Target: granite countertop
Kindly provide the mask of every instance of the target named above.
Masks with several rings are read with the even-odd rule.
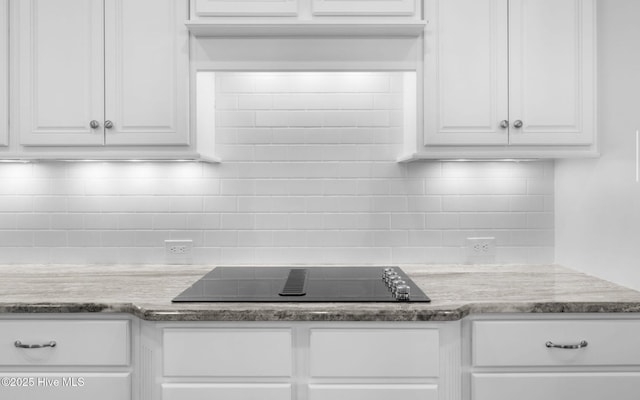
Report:
[[[0,266],[0,313],[43,313],[98,312],[129,313],[142,319],[154,321],[439,321],[458,320],[470,314],[493,313],[630,312],[640,312],[640,292],[635,291],[564,267],[552,265],[495,265],[491,266],[457,265],[401,266],[433,301],[429,303],[170,303],[172,299],[210,270],[213,266],[98,266],[21,265],[17,266]]]

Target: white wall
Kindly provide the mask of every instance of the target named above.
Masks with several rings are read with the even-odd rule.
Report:
[[[640,128],[640,0],[602,0],[598,2],[599,58],[599,127],[602,157],[594,160],[572,161],[559,161],[556,165],[556,261],[561,264],[584,271],[640,290],[640,183],[636,182],[636,154],[635,131]]]
[[[486,163],[419,162],[401,165],[394,161],[401,149],[400,76],[386,73],[340,74],[218,74],[216,115],[219,152],[224,162],[218,165],[191,163],[84,163],[0,164],[0,263],[164,263],[164,239],[193,239],[195,263],[226,264],[329,263],[456,263],[466,261],[465,238],[469,236],[496,236],[498,263],[546,263],[554,261],[553,162]]]

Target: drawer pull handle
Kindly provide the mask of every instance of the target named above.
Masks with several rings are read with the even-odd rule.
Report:
[[[24,344],[20,341],[18,340],[14,342],[14,346],[18,348],[28,348],[26,349],[43,348],[50,347],[52,348],[57,346],[55,345],[57,345],[55,341],[50,341],[49,343],[41,344]]]
[[[553,342],[549,341],[544,344],[548,348],[570,349],[578,349],[583,348],[588,346],[588,342],[585,340],[581,340],[578,344],[568,345],[564,345],[554,344]]]

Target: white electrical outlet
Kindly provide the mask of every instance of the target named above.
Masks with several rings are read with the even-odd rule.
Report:
[[[467,259],[469,263],[477,264],[480,263],[494,263],[496,254],[496,242],[495,237],[469,237],[467,240]]]
[[[191,262],[192,255],[193,241],[191,240],[165,240],[165,257],[168,263],[186,263]]]

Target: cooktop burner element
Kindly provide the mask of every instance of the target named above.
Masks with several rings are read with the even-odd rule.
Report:
[[[429,302],[430,298],[398,267],[233,267],[216,267],[175,298],[172,302],[399,302]]]

